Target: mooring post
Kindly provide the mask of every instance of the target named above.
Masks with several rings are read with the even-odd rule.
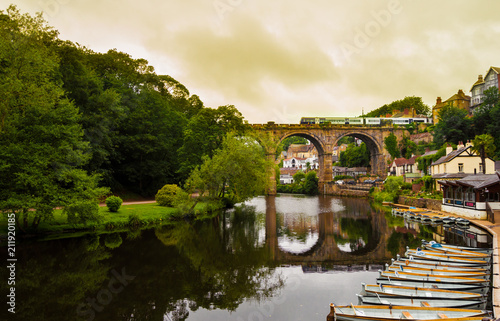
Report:
[[[329,321],[335,321],[334,305],[332,302],[330,305],[330,312],[327,317],[326,320]]]

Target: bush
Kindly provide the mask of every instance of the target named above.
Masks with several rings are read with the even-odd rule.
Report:
[[[175,198],[178,192],[182,190],[182,189],[175,184],[168,184],[164,186],[156,193],[155,199],[158,204],[158,205],[163,206],[173,207]]]
[[[84,201],[65,207],[63,212],[67,215],[67,219],[68,223],[73,224],[85,224],[85,225],[89,222],[99,222],[103,220],[102,216],[99,213],[99,206],[96,202],[92,201]]]
[[[105,202],[110,212],[117,212],[119,209],[122,203],[123,202],[121,198],[116,196],[111,196],[107,198],[106,198]]]

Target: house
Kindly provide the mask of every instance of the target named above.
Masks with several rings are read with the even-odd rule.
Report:
[[[288,148],[287,153],[287,157],[290,158],[296,157],[299,158],[307,158],[318,157],[318,153],[314,145],[312,144],[291,144]]]
[[[439,122],[438,115],[442,108],[449,105],[460,108],[466,110],[469,114],[471,97],[464,94],[463,90],[461,88],[456,94],[444,101],[441,100],[441,97],[437,97],[436,104],[432,109],[432,113],[433,123],[436,124]]]
[[[485,76],[484,80],[482,75],[478,75],[478,80],[473,84],[470,90],[471,92],[471,96],[470,111],[472,115],[476,108],[480,106],[484,99],[484,91],[492,87],[500,88],[500,67],[490,67]]]
[[[500,210],[500,171],[493,174],[485,174],[469,175],[463,178],[456,180],[437,180],[443,191],[443,197],[442,210],[474,219],[486,219],[488,206],[491,210]]]
[[[333,147],[332,156],[336,156],[339,157],[341,152],[345,152],[347,148],[348,145],[346,144],[342,144],[342,145]]]
[[[397,176],[403,176],[405,181],[411,182],[418,179],[422,176],[421,171],[419,170],[416,162],[417,156],[413,156],[409,159],[403,158],[396,158],[389,167],[389,171],[388,175]]]
[[[366,167],[356,167],[350,168],[337,166],[333,166],[332,169],[333,173],[333,177],[341,175],[345,175],[353,177],[356,177],[360,175],[366,175],[368,171]]]
[[[433,178],[440,180],[456,180],[464,178],[470,175],[483,173],[481,157],[471,150],[472,145],[469,141],[465,146],[461,143],[457,146],[457,150],[453,150],[451,146],[446,146],[446,155],[431,164],[431,168],[430,172]],[[490,158],[486,158],[485,162],[486,164],[486,174],[491,174],[495,173],[495,162]]]
[[[289,184],[293,183],[293,175],[299,171],[299,169],[297,168],[280,168],[280,184]]]
[[[305,170],[309,169],[313,169],[314,170],[319,168],[319,162],[318,158],[314,155],[313,157],[305,158],[296,157],[288,158],[283,160],[283,168],[295,168]]]

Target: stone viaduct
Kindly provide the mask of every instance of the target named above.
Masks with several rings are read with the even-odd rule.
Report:
[[[260,133],[259,138],[261,143],[265,149],[268,159],[276,163],[276,152],[280,142],[287,137],[296,136],[305,138],[313,144],[318,152],[319,164],[318,176],[319,180],[319,189],[321,194],[332,194],[332,188],[333,174],[332,167],[332,158],[333,148],[342,137],[347,136],[351,136],[362,140],[367,146],[371,155],[371,173],[384,177],[387,175],[387,162],[391,158],[384,146],[384,139],[392,133],[400,140],[403,135],[404,129],[397,129],[392,126],[341,125],[323,124],[275,124],[273,121],[266,124],[255,124],[251,126]],[[275,171],[270,169],[270,180],[267,195],[276,195]]]

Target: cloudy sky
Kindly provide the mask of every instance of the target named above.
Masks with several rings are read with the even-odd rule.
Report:
[[[500,0],[467,1],[463,0],[369,0],[364,1],[312,0],[308,1],[282,0],[79,0],[15,0],[19,9],[30,14],[43,11],[48,22],[60,32],[60,38],[78,43],[100,53],[115,48],[137,58],[146,58],[159,74],[168,74],[182,83],[209,107],[232,104],[236,106],[250,123],[273,121],[280,123],[298,123],[301,116],[356,116],[407,96],[420,96],[431,108],[438,95],[446,99],[461,89],[468,93],[472,84],[492,66],[500,66]],[[0,0],[0,10],[6,9],[13,0]]]

